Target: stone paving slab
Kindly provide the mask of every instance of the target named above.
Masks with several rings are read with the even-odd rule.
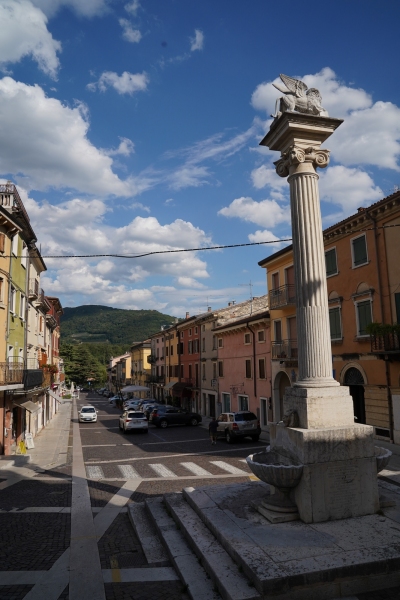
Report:
[[[28,480],[24,479],[5,489],[0,491],[0,508],[4,510],[15,508],[24,508],[34,506],[50,506],[63,507],[71,505],[71,482],[59,480],[55,481],[49,480],[50,481],[31,479]]]
[[[23,600],[32,587],[32,585],[26,585],[18,584],[16,585],[0,585],[0,600]]]

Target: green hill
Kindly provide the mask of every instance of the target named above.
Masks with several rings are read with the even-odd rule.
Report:
[[[64,308],[64,313],[61,319],[61,335],[62,343],[103,343],[129,345],[135,341],[143,341],[150,335],[160,330],[163,325],[170,325],[176,320],[173,316],[163,314],[155,310],[127,310],[98,305],[86,305],[73,308]]]

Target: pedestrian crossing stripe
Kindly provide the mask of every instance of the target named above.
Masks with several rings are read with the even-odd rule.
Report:
[[[195,463],[191,462],[183,462],[185,463],[180,463],[181,465],[196,475],[201,476],[208,476],[212,475],[210,472],[201,467]]]
[[[136,470],[130,465],[117,465],[123,477],[127,479],[135,479],[140,478],[140,476]]]
[[[150,466],[156,473],[162,477],[172,477],[174,478],[178,476],[169,469],[162,464],[149,464],[149,468]]]
[[[210,461],[210,462],[223,470],[228,472],[232,474],[243,475],[248,476],[248,473],[223,461]]]
[[[103,479],[104,477],[104,473],[101,467],[97,466],[88,466],[86,467],[87,477],[90,479]]]

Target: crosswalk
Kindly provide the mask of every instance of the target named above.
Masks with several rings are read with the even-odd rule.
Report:
[[[102,467],[98,466],[87,465],[86,470],[87,478],[94,480],[117,478],[122,478],[127,480],[132,479],[144,478],[148,479],[157,478],[185,478],[181,470],[179,475],[170,468],[160,463],[154,463],[150,464],[146,463],[146,472],[141,476],[139,467],[135,468],[131,465],[113,465],[113,472],[114,476],[110,475],[108,471],[106,474]],[[251,473],[235,466],[232,464],[221,460],[219,461],[210,461],[210,465],[213,465],[213,472],[209,471],[203,467],[193,462],[184,462],[178,463],[179,467],[183,467],[184,472],[187,472],[197,477],[204,477],[211,478],[229,474],[233,476],[249,476]],[[154,475],[149,475],[149,469]],[[246,462],[241,460],[237,462]],[[115,477],[115,469],[117,473]]]

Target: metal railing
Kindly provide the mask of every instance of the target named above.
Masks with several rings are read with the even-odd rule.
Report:
[[[39,292],[39,282],[35,279],[30,279],[29,282],[29,297],[30,299],[34,299],[38,298]]]
[[[279,287],[271,290],[269,296],[269,301],[270,309],[275,309],[283,306],[294,305],[296,301],[295,292],[295,284],[286,284]]]
[[[371,335],[371,353],[400,353],[400,337],[396,332],[389,333],[380,335]]]
[[[276,341],[272,342],[272,359],[279,360],[287,359],[292,360],[298,360],[298,345],[297,340],[292,340],[288,339],[286,340]]]
[[[0,385],[11,384],[18,384],[23,382],[23,376],[25,368],[23,363],[13,362],[2,362],[0,365]]]

